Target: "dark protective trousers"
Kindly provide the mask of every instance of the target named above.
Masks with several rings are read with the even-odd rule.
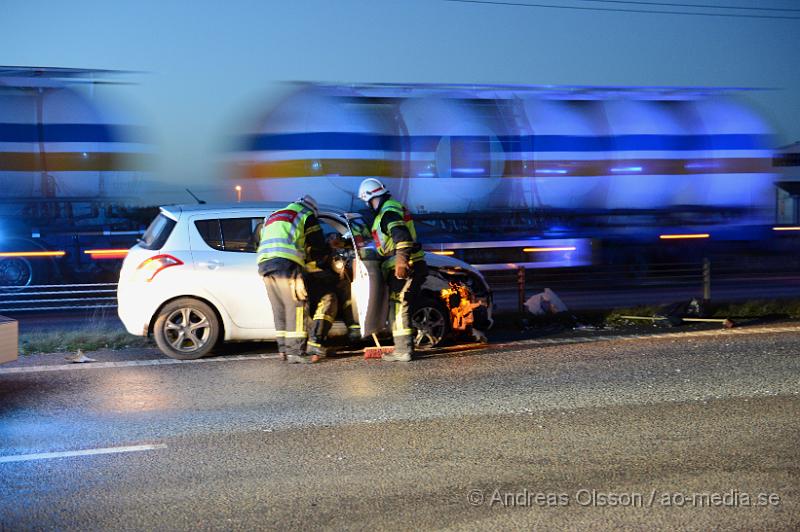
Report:
[[[279,353],[290,355],[301,355],[305,354],[308,336],[306,327],[307,311],[307,300],[299,300],[295,292],[295,276],[300,273],[291,273],[277,272],[273,274],[268,274],[263,277],[267,292],[273,311]]]
[[[336,293],[338,277],[331,272],[323,270],[319,272],[307,273],[305,277],[309,300],[309,309],[314,309],[314,313],[311,319],[308,344],[321,349],[325,342],[336,317],[338,308],[338,301]]]
[[[413,269],[407,279],[399,279],[395,277],[393,269],[388,272],[389,300],[389,318],[396,354],[413,354],[414,342],[417,333],[412,324],[412,316],[418,304],[421,288],[425,281],[428,271],[425,262],[414,264]]]
[[[361,339],[361,330],[357,318],[354,313],[352,302],[351,286],[351,282],[348,277],[343,275],[337,282],[336,289],[336,293],[339,305],[339,316],[348,328],[348,339],[352,342]]]

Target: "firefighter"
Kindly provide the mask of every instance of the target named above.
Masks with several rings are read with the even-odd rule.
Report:
[[[314,311],[311,322],[307,347],[307,353],[312,356],[323,357],[327,356],[327,349],[324,345],[338,312],[338,298],[337,289],[338,277],[329,266],[329,256],[326,256],[324,261],[308,265],[305,272],[308,288],[308,308]]]
[[[306,195],[282,209],[276,211],[265,220],[261,232],[257,260],[259,273],[263,278],[273,311],[279,352],[284,359],[291,363],[314,363],[324,356],[323,344],[335,316],[336,300],[332,288],[327,292],[319,277],[328,259],[328,252],[318,220],[318,210],[316,202],[311,196]],[[312,334],[310,340],[306,325],[309,307],[309,294],[316,305],[316,310],[311,328]]]
[[[352,281],[352,264],[344,257],[340,255],[341,259],[332,261],[332,270],[339,277],[336,281],[336,296],[339,303],[338,314],[348,329],[348,340],[351,345],[361,340],[361,332],[359,324],[352,305],[351,285]],[[326,237],[326,241],[334,255],[343,250],[352,249],[352,244],[348,244],[342,236],[337,233],[331,233]]]
[[[416,240],[416,233],[413,221],[409,212],[401,203],[393,199],[383,184],[375,178],[364,179],[359,188],[359,197],[369,205],[376,215],[372,227],[372,234],[378,253],[383,259],[382,268],[389,290],[389,316],[394,342],[394,351],[381,356],[384,361],[411,361],[416,333],[413,327],[411,319],[427,274],[427,268],[421,246]]]

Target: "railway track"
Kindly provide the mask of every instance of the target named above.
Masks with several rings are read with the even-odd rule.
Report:
[[[67,284],[33,285],[19,288],[7,289],[0,289],[0,314],[12,314],[30,312],[66,312],[116,308],[117,304],[116,294],[117,288],[117,283],[93,283],[91,284]]]

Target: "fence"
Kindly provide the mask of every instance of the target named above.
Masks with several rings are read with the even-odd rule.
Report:
[[[523,312],[527,297],[548,288],[555,291],[569,308],[579,310],[602,309],[643,305],[655,305],[691,299],[735,301],[749,299],[777,299],[800,296],[800,268],[790,263],[768,265],[746,264],[740,259],[721,259],[712,263],[709,259],[677,263],[657,263],[595,266],[570,269],[529,269],[513,264],[506,265],[502,268],[482,271],[495,294],[495,302],[500,310]]]

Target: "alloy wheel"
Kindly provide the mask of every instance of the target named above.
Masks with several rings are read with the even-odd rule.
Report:
[[[211,335],[211,324],[207,316],[197,309],[184,307],[175,310],[169,315],[164,323],[164,336],[172,348],[183,353],[190,353],[203,348],[208,342]]]

